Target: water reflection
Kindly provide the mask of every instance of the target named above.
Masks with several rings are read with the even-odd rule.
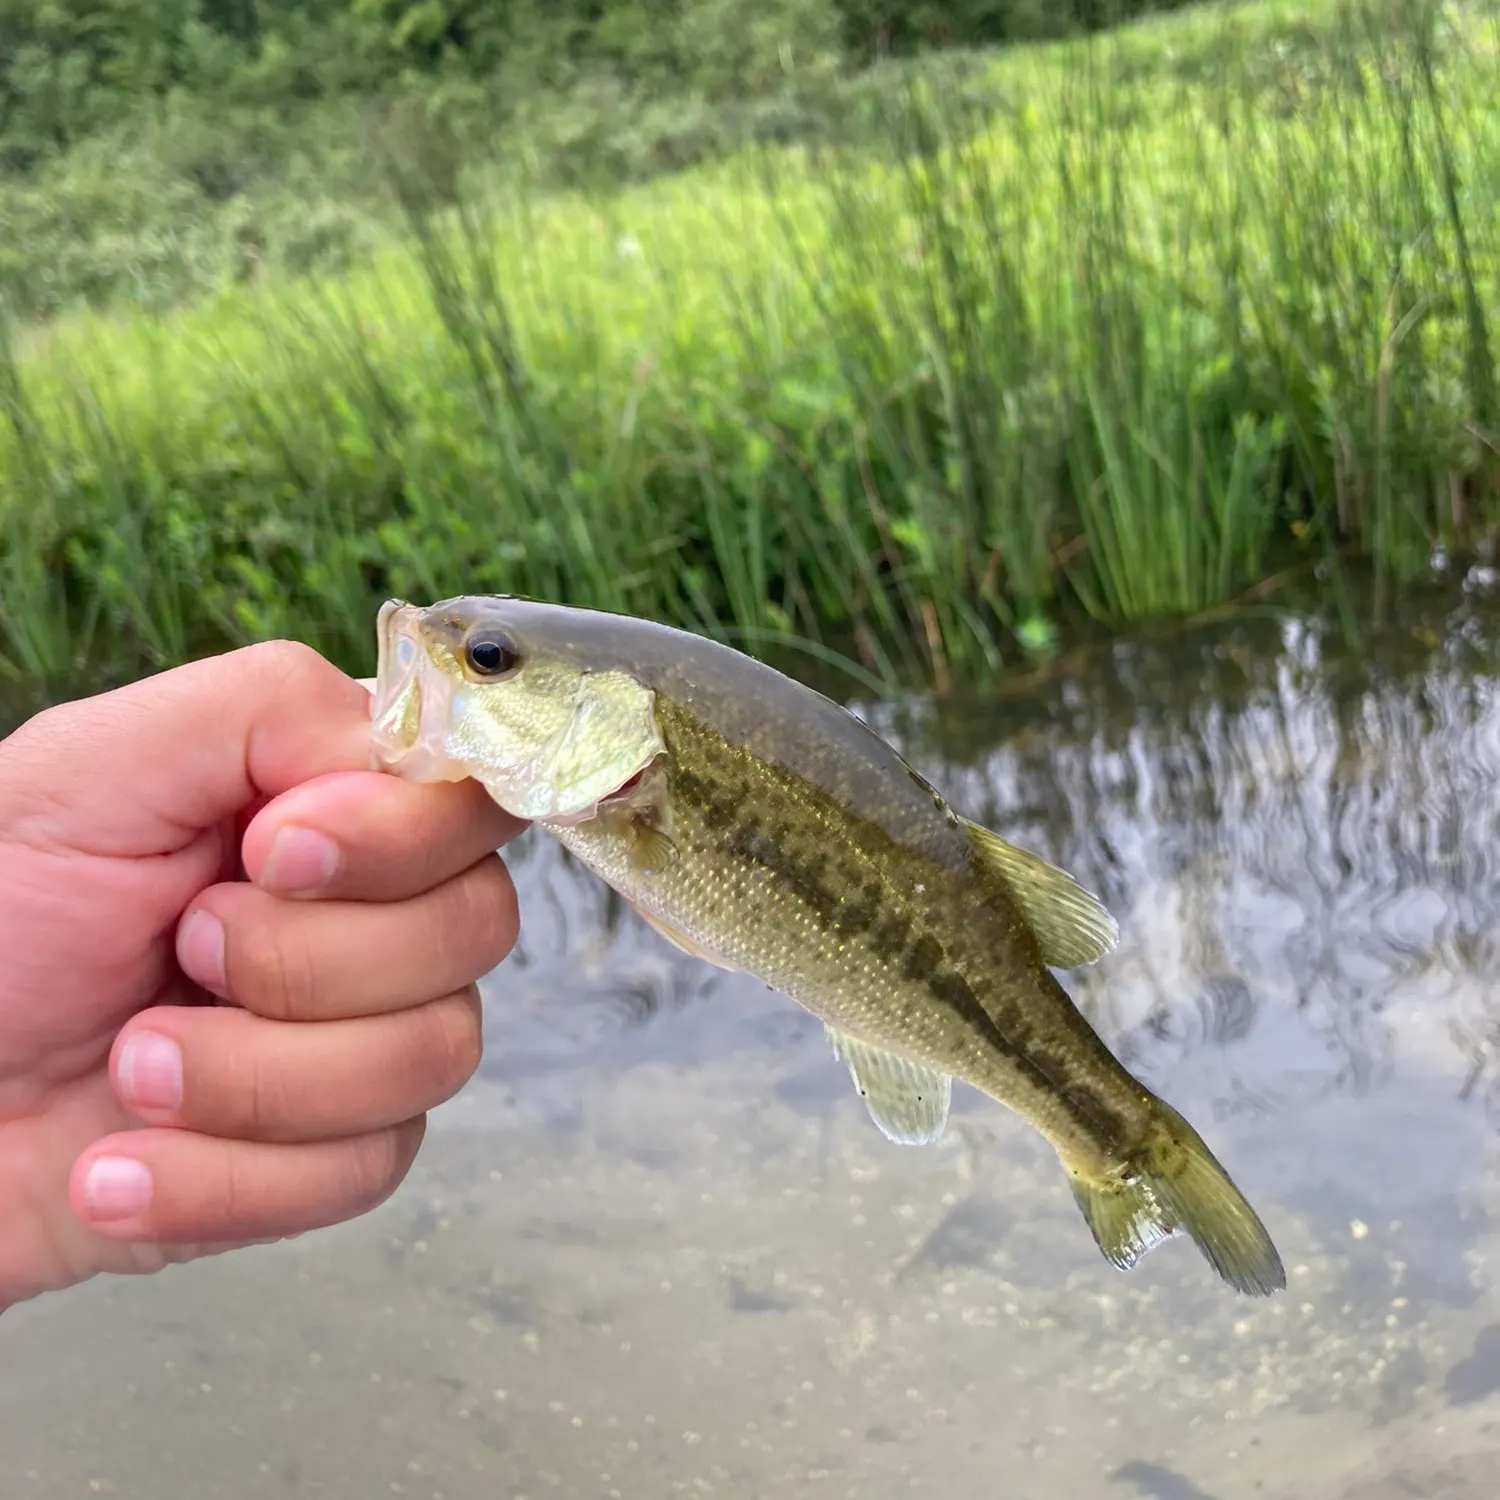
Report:
[[[1290,1269],[1288,1294],[1264,1303],[1232,1298],[1187,1246],[1167,1246],[1125,1277],[1098,1258],[1047,1146],[973,1090],[957,1088],[949,1135],[926,1152],[894,1149],[870,1125],[812,1018],[755,983],[685,959],[534,833],[514,851],[525,938],[489,986],[489,1053],[480,1079],[437,1118],[423,1167],[396,1202],[360,1226],[132,1286],[90,1288],[10,1321],[13,1357],[84,1383],[62,1442],[47,1380],[4,1390],[0,1439],[40,1500],[89,1491],[156,1496],[167,1459],[195,1495],[375,1495],[976,1495],[1333,1500],[1489,1496],[1500,1468],[1500,1292],[1495,1285],[1500,1056],[1495,839],[1500,800],[1499,610],[1478,594],[1456,609],[1415,606],[1359,656],[1310,623],[1246,621],[1189,638],[1114,648],[1031,700],[877,705],[865,710],[963,810],[1060,861],[1103,894],[1123,927],[1116,953],[1066,980],[1120,1055],[1199,1124],[1267,1219]]]
[[[1117,1050],[1144,1073],[1233,1061],[1234,1107],[1261,1112],[1343,1091],[1361,1094],[1389,1079],[1399,1047],[1457,1054],[1428,1061],[1463,1065],[1457,1095],[1493,1115],[1500,1109],[1500,1024],[1490,983],[1500,972],[1496,862],[1500,725],[1493,680],[1500,614],[1472,602],[1445,619],[1426,618],[1374,641],[1364,662],[1341,655],[1339,639],[1303,623],[1246,625],[1154,648],[1118,647],[1095,673],[1058,682],[1051,698],[989,706],[971,701],[859,708],[967,813],[1063,864],[1102,895],[1123,925],[1121,946],[1103,965],[1069,976],[1070,987]],[[507,988],[524,973],[549,999],[542,1027],[592,1025],[614,1046],[617,1026],[645,1025],[735,982],[681,958],[650,934],[616,896],[535,835],[514,854],[526,901],[525,932]],[[665,1024],[652,1051],[688,1044],[684,1033]],[[1400,1025],[1406,1014],[1444,1018],[1439,1027]]]

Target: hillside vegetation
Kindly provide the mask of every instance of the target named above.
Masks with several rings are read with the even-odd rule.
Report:
[[[971,49],[1089,30],[1182,0],[311,0],[0,0],[0,291],[16,310],[50,313],[83,297],[96,305],[121,297],[156,308],[263,271],[345,268],[370,250],[392,215],[384,157],[392,149],[411,159],[438,193],[451,193],[467,160],[534,182],[604,189],[711,159],[744,144],[879,137],[881,106],[924,59],[942,52],[945,90],[982,87],[983,61]]]
[[[174,310],[81,311],[17,333],[0,372],[0,650],[12,674],[53,684],[165,662],[221,642],[289,632],[367,668],[374,606],[390,592],[424,599],[471,588],[520,591],[677,620],[759,649],[775,639],[846,652],[876,676],[944,681],[1012,669],[1075,618],[1110,624],[1198,612],[1271,586],[1288,571],[1369,559],[1382,590],[1492,544],[1500,508],[1494,342],[1500,271],[1500,117],[1492,106],[1500,26],[1494,5],[1388,2],[1187,10],[1100,36],[918,64],[874,98],[858,136],[753,146],[618,190],[521,180],[503,160],[451,144],[450,182],[396,151],[385,162],[387,201],[365,252],[335,277],[265,271]]]

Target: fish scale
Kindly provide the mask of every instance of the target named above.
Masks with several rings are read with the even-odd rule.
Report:
[[[954,1076],[1017,1112],[1052,1142],[1102,1254],[1124,1269],[1159,1242],[1183,1232],[1238,1291],[1260,1294],[1285,1286],[1281,1261],[1262,1223],[1191,1125],[1118,1063],[1051,971],[1103,957],[1117,937],[1109,913],[1064,872],[963,818],[866,725],[802,684],[730,648],[650,622],[502,596],[467,596],[422,608],[392,601],[381,611],[373,731],[377,759],[394,772],[422,779],[472,774],[511,812],[537,820],[665,936],[696,957],[756,976],[821,1019],[874,1120],[893,1141],[923,1145],[943,1133]]]
[[[558,830],[559,839],[638,909],[672,927],[724,965],[756,974],[843,1034],[902,1053],[1014,1103],[1064,1137],[1074,1158],[1096,1157],[1101,1131],[1117,1146],[1143,1112],[1143,1090],[1105,1049],[1071,1004],[1056,1011],[1057,1034],[1042,1037],[1011,994],[1056,982],[1037,954],[1037,944],[1002,892],[979,893],[968,852],[951,867],[905,849],[871,821],[846,812],[805,782],[745,757],[677,705],[661,702],[658,712],[667,746],[664,774],[613,815]],[[632,815],[650,807],[677,852],[665,871],[642,870],[632,862]],[[1067,1057],[1080,1049],[1111,1075],[1112,1098],[1067,1075]],[[770,821],[755,809],[771,804],[781,811]],[[945,810],[933,804],[933,820],[946,824]]]

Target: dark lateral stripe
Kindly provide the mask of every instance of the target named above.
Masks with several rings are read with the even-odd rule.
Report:
[[[893,967],[906,982],[921,986],[936,1004],[967,1026],[1038,1089],[1056,1096],[1092,1130],[1111,1143],[1123,1137],[1122,1121],[1093,1089],[1071,1077],[1067,1060],[1040,1044],[1019,1005],[1007,1000],[1003,1025],[983,1004],[962,972],[944,960],[942,944],[932,933],[920,931],[910,914],[883,901],[883,886],[852,861],[841,867],[834,850],[804,856],[790,846],[790,826],[782,822],[769,826],[751,804],[755,792],[732,747],[695,725],[698,748],[711,773],[704,776],[684,765],[680,753],[671,757],[671,795],[694,807],[709,830],[722,838],[730,855],[761,867],[806,906],[824,930],[844,939],[861,938],[874,958]],[[896,857],[899,851],[886,832],[835,803],[822,790],[798,778],[792,786],[783,772],[757,761],[754,775],[771,783],[763,792],[783,795],[804,804],[828,822],[842,825],[871,858]],[[729,774],[722,781],[712,775],[715,759],[722,759]]]
[[[698,808],[706,824],[712,831],[721,832],[735,822],[741,804],[721,788],[697,775],[683,766],[678,759],[672,770],[671,777],[673,794],[687,799]]]
[[[826,880],[830,859],[824,853],[805,858],[779,840],[763,832],[760,816],[747,811],[727,834],[726,846],[731,854],[763,868],[805,904],[826,931],[846,939],[865,930],[867,946],[876,958],[893,966],[907,982],[922,986],[934,1001],[984,1036],[1008,1061],[1021,1068],[1031,1070],[1030,1059],[1000,1030],[961,973],[943,961],[942,946],[931,933],[923,933],[912,940],[913,919],[898,909],[880,912],[880,884],[873,880],[861,886],[855,900],[846,900]],[[734,800],[691,771],[677,770],[677,787],[706,817],[711,810],[724,816],[738,807]]]

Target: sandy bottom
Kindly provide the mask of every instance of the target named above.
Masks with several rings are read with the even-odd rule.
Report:
[[[1162,1500],[1489,1498],[1500,1478],[1500,1298],[1494,1289],[1496,1148],[1451,1078],[1393,1077],[1371,1093],[1219,1119],[1212,1137],[1273,1228],[1291,1273],[1288,1295],[1253,1302],[1226,1291],[1187,1244],[1168,1244],[1127,1276],[1097,1258],[1050,1154],[1024,1126],[963,1089],[948,1136],[925,1152],[890,1147],[868,1122],[814,1025],[768,992],[712,977],[640,1026],[599,1003],[552,1001],[537,970],[493,1006],[492,1064],[439,1116],[419,1168],[393,1203],[355,1226],[134,1281],[101,1282],[6,1315],[0,1426],[7,1498],[221,1497],[712,1496],[1150,1496]],[[1157,1080],[1208,1127],[1216,1112],[1203,1076],[1186,1065]]]

